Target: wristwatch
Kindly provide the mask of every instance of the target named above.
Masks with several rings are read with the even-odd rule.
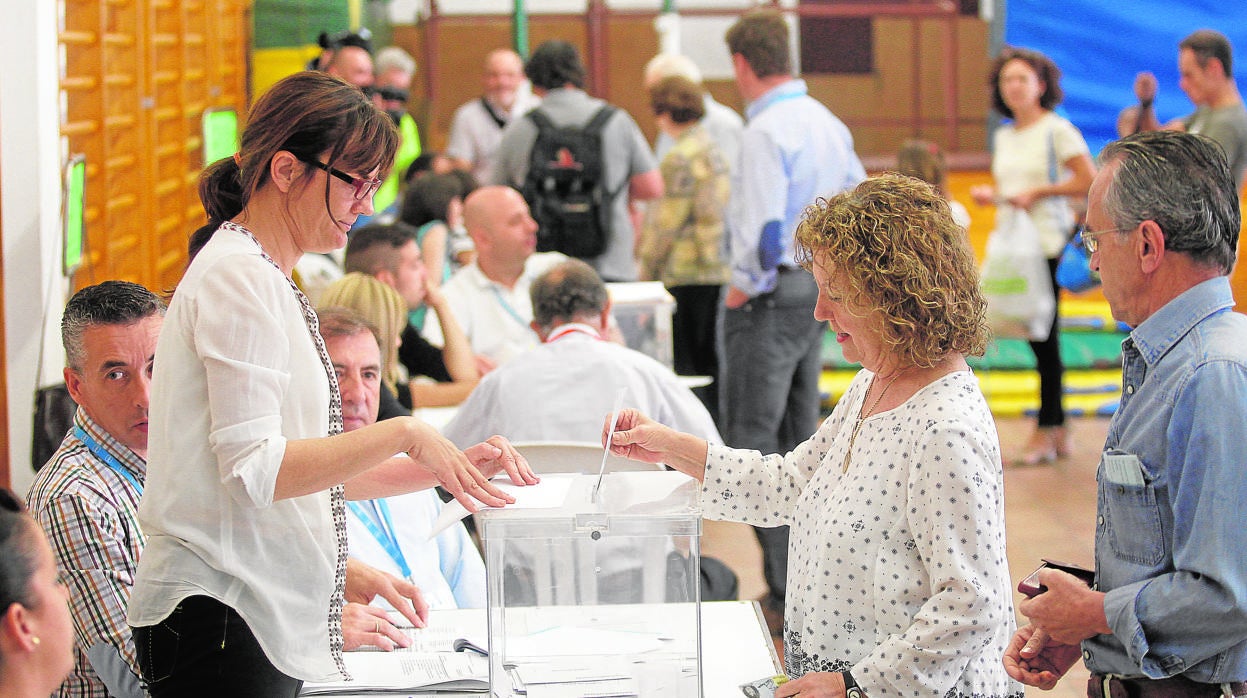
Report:
[[[846,698],[866,698],[866,694],[859,686],[851,674],[849,670],[841,671],[845,687],[845,692]]]

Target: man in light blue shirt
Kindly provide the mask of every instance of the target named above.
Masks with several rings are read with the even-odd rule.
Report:
[[[852,137],[845,125],[818,101],[808,96],[805,81],[791,77],[788,24],[778,12],[765,10],[746,13],[728,31],[726,39],[732,58],[737,86],[748,105],[739,161],[734,170],[727,222],[731,277],[725,300],[723,364],[721,370],[721,429],[728,446],[777,453],[790,451],[817,429],[819,413],[819,381],[824,324],[812,318],[819,290],[810,274],[799,267],[794,257],[794,233],[804,209],[817,198],[849,189],[865,178],[864,168],[854,151]],[[769,610],[782,609],[786,586],[788,528],[755,529],[763,550]]]
[[[1092,589],[1063,571],[1043,570],[1038,580],[1048,590],[1019,605],[1031,624],[1018,631],[1004,658],[1009,674],[1025,683],[1049,689],[1081,656],[1092,674],[1088,696],[1194,696],[1247,695],[1247,540],[1247,461],[1242,441],[1247,431],[1247,318],[1235,312],[1228,276],[1234,264],[1241,218],[1236,187],[1222,149],[1206,136],[1160,131],[1135,135],[1106,146],[1101,158],[1104,164],[1090,188],[1084,239],[1115,318],[1135,328],[1123,343],[1123,395],[1110,424],[1098,473],[1098,510],[1095,551],[1096,577]]]

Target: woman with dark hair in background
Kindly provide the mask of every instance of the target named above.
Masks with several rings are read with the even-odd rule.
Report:
[[[462,451],[415,418],[395,418],[344,434],[336,377],[311,306],[289,276],[302,254],[342,248],[357,216],[372,213],[372,197],[392,163],[398,138],[392,121],[355,87],[325,74],[307,72],[283,78],[253,105],[238,155],[214,163],[203,174],[199,192],[211,224],[196,232],[198,251],[173,296],[158,345],[152,388],[147,486],[140,507],[140,521],[148,541],[137,572],[128,612],[142,672],[153,696],[237,695],[296,696],[305,679],[326,680],[343,674],[341,621],[346,562],[345,497],[367,499],[415,490],[439,482],[470,509],[512,501],[485,478],[505,467],[515,481],[535,482],[529,468],[504,439],[496,438]]]
[[[1027,210],[1039,233],[1040,245],[1047,258],[1057,307],[1047,340],[1029,343],[1035,355],[1040,381],[1040,402],[1036,428],[1022,455],[1014,459],[1021,464],[1036,465],[1069,455],[1072,449],[1062,402],[1064,370],[1059,343],[1059,289],[1054,278],[1060,254],[1073,232],[1076,219],[1070,199],[1084,199],[1096,171],[1087,144],[1076,127],[1052,110],[1063,98],[1058,67],[1046,56],[1033,50],[1008,47],[994,61],[990,80],[993,108],[1012,122],[1000,126],[993,135],[992,174],[996,185],[975,186],[970,193],[978,205],[999,204],[998,215],[1008,215],[1010,207]]]
[[[450,243],[451,229],[463,225],[463,181],[453,174],[427,174],[415,179],[410,185],[404,197],[399,216],[400,221],[417,229],[416,237],[427,272],[428,283],[434,287],[440,287],[449,278],[452,268]],[[422,305],[412,311],[412,325],[422,330],[428,306]]]
[[[7,698],[45,698],[54,692],[73,668],[74,631],[68,605],[68,590],[60,583],[52,551],[40,527],[26,511],[20,499],[9,490],[0,488],[0,696]]]

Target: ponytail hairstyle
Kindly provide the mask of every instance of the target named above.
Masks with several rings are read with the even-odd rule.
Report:
[[[392,120],[356,87],[340,79],[319,71],[305,71],[287,77],[274,84],[253,106],[242,134],[239,153],[217,161],[206,168],[200,177],[199,194],[209,222],[192,234],[189,245],[192,258],[222,223],[235,217],[246,207],[252,195],[269,181],[269,164],[278,151],[286,150],[302,161],[319,161],[345,171],[366,174],[377,169],[379,179],[385,179],[393,163],[399,138]],[[329,205],[329,183],[326,177],[325,203]]]

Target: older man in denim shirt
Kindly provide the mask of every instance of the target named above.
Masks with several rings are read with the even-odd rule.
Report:
[[[1046,570],[1039,577],[1047,591],[1019,605],[1032,624],[1019,630],[1004,658],[1010,674],[1025,683],[1049,689],[1081,655],[1092,674],[1089,697],[1247,695],[1247,519],[1243,508],[1247,493],[1247,317],[1235,312],[1228,276],[1234,262],[1240,223],[1238,194],[1222,150],[1206,137],[1170,132],[1151,132],[1110,144],[1101,155],[1105,165],[1091,185],[1085,239],[1115,318],[1135,328],[1123,343],[1123,396],[1110,425],[1097,477],[1096,583],[1092,590],[1064,571]]]

